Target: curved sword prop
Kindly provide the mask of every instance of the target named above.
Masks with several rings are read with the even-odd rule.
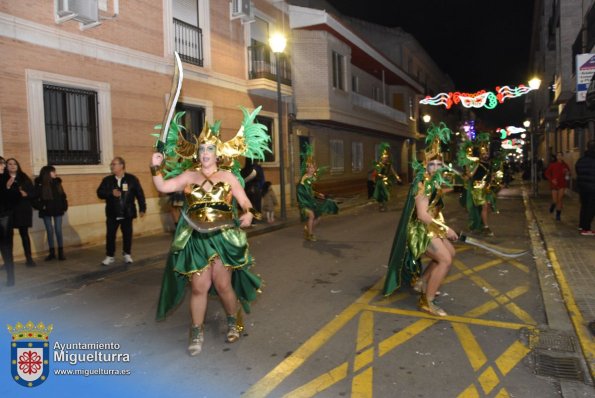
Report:
[[[502,257],[507,258],[517,258],[527,253],[529,250],[519,250],[506,248],[485,242],[475,238],[464,235],[466,234],[460,233],[458,241],[464,243],[481,248],[487,251]]]
[[[182,86],[183,76],[183,67],[178,53],[174,51],[174,73],[169,97],[163,121],[159,140],[156,145],[155,149],[159,152],[163,152],[168,132],[175,110]]]

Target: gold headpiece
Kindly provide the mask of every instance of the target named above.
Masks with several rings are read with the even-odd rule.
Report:
[[[439,137],[435,137],[430,144],[426,147],[425,152],[425,158],[424,160],[426,164],[430,161],[436,159],[444,160],[442,154],[441,149],[441,141]]]
[[[427,130],[425,154],[424,165],[427,165],[428,162],[432,160],[437,159],[443,160],[443,157],[441,149],[441,144],[449,142],[451,133],[451,130],[441,121],[438,126],[432,125]]]

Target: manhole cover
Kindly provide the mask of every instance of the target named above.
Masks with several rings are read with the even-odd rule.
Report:
[[[539,353],[533,353],[533,361],[535,368],[535,372],[537,375],[574,380],[584,381],[584,375],[578,359],[570,357],[555,357]]]

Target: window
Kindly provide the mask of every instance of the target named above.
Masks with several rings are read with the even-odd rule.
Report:
[[[331,139],[329,142],[330,150],[330,154],[331,172],[344,172],[344,149],[343,140],[335,140]]]
[[[190,134],[200,134],[203,128],[205,121],[205,109],[204,107],[185,104],[183,103],[178,103],[176,107],[176,112],[184,111],[185,113],[179,122],[184,126],[186,130],[184,132],[186,140],[191,140],[194,139],[188,136]]]
[[[378,102],[383,102],[382,99],[382,95],[380,87],[376,86],[373,86],[372,89],[372,95],[374,100]]]
[[[109,172],[109,164],[113,156],[111,101],[110,85],[104,82],[100,82],[41,71],[27,69],[26,73],[29,138],[31,147],[32,173],[37,175],[41,168],[51,162],[60,163],[59,174],[93,174]]]
[[[352,172],[358,172],[363,170],[363,143],[359,142],[352,142]]]
[[[352,76],[352,92],[358,93],[359,91],[359,79],[357,76],[353,75]]]
[[[256,120],[260,123],[267,127],[267,132],[271,140],[268,142],[268,146],[271,152],[265,152],[265,158],[262,162],[272,163],[276,162],[276,153],[275,149],[276,147],[276,143],[275,138],[273,133],[274,131],[273,127],[274,123],[273,122],[273,118],[259,115]]]
[[[98,132],[97,109],[97,92],[94,91],[44,84],[43,88],[45,128],[47,156],[48,163],[55,165],[72,165],[101,164]]]
[[[333,83],[333,87],[344,91],[344,56],[333,51],[332,53]]]
[[[208,15],[208,10],[204,0],[172,0],[172,5],[173,27],[172,35],[174,46],[173,50],[177,51],[183,61],[196,65],[201,66],[205,65],[204,56],[206,52],[203,33],[208,32],[206,24],[205,15]]]

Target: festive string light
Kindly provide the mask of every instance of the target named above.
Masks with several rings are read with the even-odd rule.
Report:
[[[456,92],[440,93],[433,97],[427,96],[419,102],[422,104],[436,106],[444,106],[449,109],[455,104],[460,104],[467,108],[480,108],[484,107],[488,109],[494,109],[499,103],[503,103],[507,99],[511,99],[524,95],[533,90],[533,88],[523,85],[517,87],[503,86],[496,86],[495,93],[491,91],[481,90],[475,93],[466,93]]]

